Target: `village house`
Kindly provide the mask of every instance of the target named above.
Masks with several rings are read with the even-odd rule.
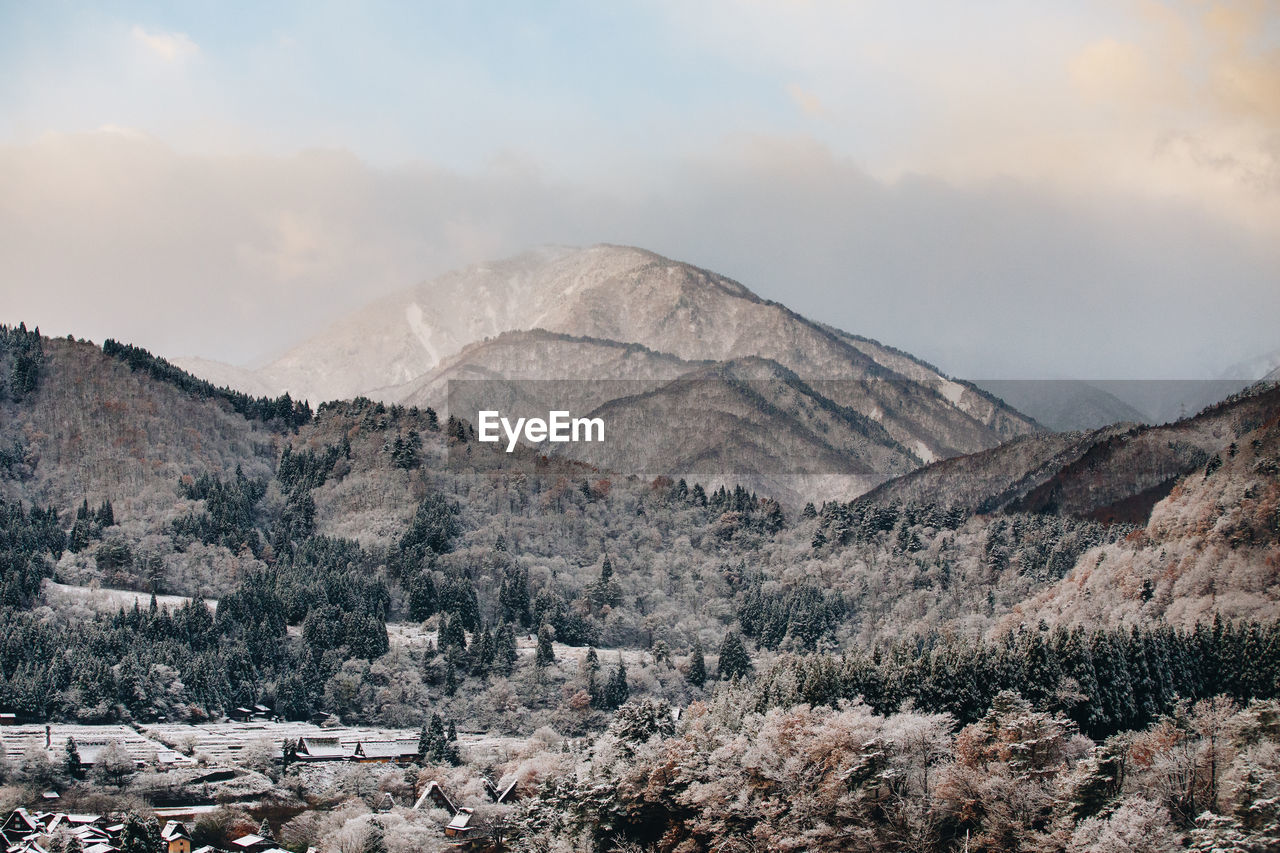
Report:
[[[324,761],[345,760],[351,757],[351,753],[344,748],[336,736],[323,736],[319,737],[305,737],[301,738],[297,748],[296,756],[299,761]]]
[[[191,853],[192,849],[191,837],[185,825],[181,822],[171,820],[166,823],[161,832],[161,837],[166,846],[166,853]]]
[[[8,817],[0,828],[6,840],[12,843],[43,828],[43,824],[37,822],[34,816],[24,808],[16,808]]]
[[[250,833],[233,840],[230,842],[234,851],[242,851],[245,853],[266,853],[266,851],[276,846],[274,841],[263,837],[253,833]]]
[[[475,828],[469,824],[473,816],[473,809],[464,807],[460,809],[445,828],[445,834],[449,837],[462,837],[471,833]]]
[[[429,803],[433,806],[446,810],[451,814],[456,814],[458,810],[437,782],[433,780],[428,782],[413,806],[413,810],[421,810],[424,805]]]
[[[514,779],[502,789],[497,788],[488,778],[483,780],[483,785],[487,793],[494,802],[500,804],[515,802],[518,797],[517,792],[518,778]]]
[[[0,840],[6,853],[42,853],[55,835],[71,835],[79,841],[80,847],[86,853],[91,850],[101,853],[111,853],[116,850],[112,843],[118,836],[122,826],[106,827],[104,818],[98,815],[34,812],[24,808],[19,808],[10,813],[0,827]]]
[[[360,763],[409,763],[419,760],[417,739],[362,741],[358,742],[352,755],[353,760]]]

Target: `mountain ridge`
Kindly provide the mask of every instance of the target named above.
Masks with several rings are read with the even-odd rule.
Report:
[[[1145,523],[1153,506],[1182,478],[1262,424],[1280,415],[1280,387],[1259,383],[1184,420],[1158,426],[1117,424],[1090,431],[1021,437],[991,450],[938,462],[878,486],[861,499],[878,503],[930,499],[978,512],[1011,511],[1061,513],[1100,520]]]
[[[900,350],[811,321],[779,303],[764,299],[733,279],[638,248],[600,245],[584,249],[549,247],[450,273],[375,302],[253,374],[268,386],[304,398],[367,396],[378,400],[447,410],[449,379],[485,379],[503,386],[498,398],[525,405],[540,397],[531,387],[516,389],[510,381],[580,379],[666,381],[710,365],[760,357],[778,365],[840,409],[881,424],[887,444],[873,451],[870,431],[853,456],[881,459],[886,466],[859,489],[903,472],[889,459],[913,457],[925,462],[996,446],[1004,440],[1041,429],[1038,424],[971,383],[956,381]],[[569,394],[568,400],[594,411],[613,390],[602,386]],[[707,446],[688,458],[714,456],[715,433],[690,425],[690,435]],[[744,397],[718,397],[739,412]],[[800,428],[797,420],[774,421],[776,427]],[[687,399],[695,420],[702,407]],[[617,388],[619,395],[633,397],[632,389]],[[820,497],[848,497],[843,493],[823,493]],[[474,411],[458,414],[474,421]]]

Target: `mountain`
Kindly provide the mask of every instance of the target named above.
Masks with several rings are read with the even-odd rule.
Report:
[[[1223,371],[1217,379],[1198,379],[1010,380],[975,380],[974,384],[1051,429],[1058,431],[1089,430],[1126,422],[1154,425],[1174,422],[1215,404],[1239,392],[1271,371],[1274,376],[1280,369],[1280,350],[1235,364]]]
[[[1280,348],[1236,363],[1223,370],[1220,375],[1223,379],[1232,379],[1255,380],[1273,375],[1280,371]]]
[[[975,380],[974,384],[1049,428],[1058,431],[1089,430],[1120,423],[1163,424],[1183,419],[1240,391],[1252,383],[1248,380],[1228,378],[1208,380]]]
[[[469,395],[483,390],[489,406],[522,415],[543,414],[553,408],[566,408],[577,413],[589,411],[614,398],[646,390],[715,362],[687,360],[638,345],[603,339],[579,337],[536,329],[506,333],[469,345],[411,383],[374,391],[375,396],[406,405],[429,406],[444,414],[451,412],[450,382],[455,394],[454,407],[459,414],[478,411],[482,404]],[[582,365],[576,378],[565,369],[566,365]],[[504,385],[510,399],[502,399]],[[521,407],[515,400],[530,401]]]
[[[1233,378],[1211,379],[1161,379],[1093,380],[1092,384],[1144,413],[1144,422],[1152,425],[1170,423],[1187,418],[1244,390],[1254,382],[1254,377],[1249,379]]]
[[[1058,513],[1107,521],[1145,522],[1153,505],[1166,496],[1179,479],[1238,442],[1246,434],[1280,415],[1280,388],[1259,385],[1183,421],[1156,427],[1117,425],[1091,431],[1023,437],[989,451],[939,462],[880,486],[864,497],[870,502],[931,501],[986,512],[1001,510]]]
[[[201,357],[189,356],[170,359],[171,363],[182,370],[220,387],[234,388],[244,393],[256,396],[274,396],[279,393],[271,387],[252,370]]]
[[[647,390],[615,398],[589,413],[604,420],[611,431],[606,443],[563,446],[560,454],[608,470],[688,478],[711,484],[748,483],[785,504],[798,507],[815,494],[860,494],[888,476],[903,474],[919,466],[921,459],[893,438],[881,423],[831,401],[790,371],[769,359],[747,358],[713,364]]]
[[[1029,415],[1042,425],[1059,432],[1090,430],[1125,422],[1146,423],[1151,417],[1095,383],[1076,380],[975,380],[976,385],[1020,411]]]
[[[1135,626],[1163,620],[1182,627],[1210,621],[1217,615],[1227,618],[1273,617],[1280,594],[1280,475],[1280,417],[1273,408],[1263,423],[1241,435],[1180,480],[1165,499],[1157,503],[1144,529],[1120,542],[1103,546],[1085,555],[1063,580],[1014,609],[1008,621]]]
[[[142,515],[173,502],[173,485],[182,475],[228,475],[239,466],[250,476],[265,475],[274,465],[279,437],[259,421],[247,419],[220,400],[200,397],[134,369],[92,344],[59,338],[44,338],[40,383],[18,401],[0,399],[0,447],[17,448],[19,461],[0,472],[0,495],[63,507],[112,499],[121,515]]]
[[[596,410],[610,399],[654,390],[653,380],[667,381],[715,365],[755,358],[769,363],[807,385],[807,394],[826,399],[820,406],[880,424],[886,443],[874,449],[870,431],[855,448],[840,436],[831,447],[845,446],[857,459],[839,468],[860,468],[872,459],[881,467],[858,475],[868,485],[900,473],[899,460],[910,458],[925,462],[980,450],[1039,429],[1033,421],[971,384],[954,381],[908,354],[804,318],[725,277],[636,248],[599,245],[588,249],[545,248],[495,263],[470,267],[376,302],[251,374],[259,386],[315,401],[361,396],[409,405],[427,406],[474,421],[476,408],[449,409],[449,381],[476,378],[496,383],[490,391],[511,404],[529,405],[548,399]],[[686,390],[685,433],[711,443],[716,435],[697,428],[703,407]],[[515,388],[508,381],[591,380],[595,387],[565,385]],[[781,436],[771,443],[777,455],[808,441]],[[702,453],[668,450],[668,459],[701,457]],[[193,364],[235,384],[237,376]],[[642,387],[616,385],[617,381],[651,383]],[[774,469],[794,464],[781,458]]]
[[[33,742],[53,728],[86,744],[132,729],[167,741],[225,736],[237,708],[259,703],[290,723],[249,723],[248,736],[293,737],[317,712],[363,742],[426,730],[441,753],[416,759],[482,808],[485,776],[522,793],[522,839],[569,819],[585,839],[618,801],[669,837],[715,847],[727,813],[741,835],[740,789],[759,791],[757,743],[778,744],[791,774],[751,803],[749,842],[848,850],[850,837],[895,850],[903,831],[846,806],[883,803],[881,767],[905,766],[916,779],[933,772],[942,821],[972,805],[985,772],[998,782],[979,804],[990,814],[1016,813],[1036,779],[1021,756],[1044,753],[1049,782],[1032,791],[1035,818],[1069,830],[1069,801],[1105,802],[1106,768],[1130,760],[1126,785],[1169,797],[1168,766],[1191,767],[1222,748],[1223,801],[1273,809],[1264,740],[1276,696],[1280,549],[1280,389],[1256,389],[1176,427],[1019,436],[997,450],[940,463],[894,482],[933,483],[918,502],[829,504],[794,514],[746,490],[611,473],[526,446],[509,454],[425,409],[359,399],[309,407],[221,390],[125,344],[96,346],[0,328],[0,621],[5,633],[1,705]],[[602,358],[621,389],[593,410],[632,434],[609,468],[656,464],[791,473],[870,478],[919,461],[880,421],[843,406],[773,358],[691,361],[616,342],[520,331],[479,344],[452,365],[459,377],[527,355]],[[15,763],[11,798],[37,812],[51,776],[67,801],[158,805],[207,795],[209,773],[270,766],[271,748],[225,750],[197,771],[74,780],[83,761],[59,744]],[[1163,445],[1209,455],[1175,482],[1142,529],[1065,517],[1091,498],[1142,488]],[[1046,483],[1061,489],[1051,512],[974,515],[942,505],[956,471],[996,487],[1038,471],[1010,494],[1020,504]],[[637,761],[648,779],[671,779],[671,755],[690,756],[678,772],[699,781],[696,834],[667,820],[663,801],[632,797]],[[253,788],[274,802],[330,802],[334,780],[366,778],[361,766],[336,762],[311,789],[305,773]],[[815,756],[829,771],[831,833],[812,834],[812,808],[777,833],[777,802],[808,803]],[[321,810],[293,814],[283,831],[324,845],[339,825]],[[577,785],[580,758],[554,745],[560,731],[596,741],[587,751],[602,772]],[[1046,847],[1097,849],[1085,831],[1059,832]],[[900,383],[902,401],[927,409],[934,398]],[[217,597],[215,613],[167,595]],[[441,835],[433,824],[407,846],[422,850]],[[484,384],[520,394],[528,379]],[[1027,820],[996,838],[1030,837]],[[677,738],[671,708],[683,709]]]
[[[553,451],[610,470],[654,476],[691,477],[715,484],[744,482],[785,502],[803,502],[813,496],[853,495],[918,466],[935,453],[920,437],[920,428],[930,426],[935,437],[950,429],[970,429],[971,423],[949,411],[950,424],[931,407],[937,397],[914,395],[906,380],[865,380],[857,385],[863,410],[834,402],[851,396],[840,380],[804,381],[774,360],[755,357],[725,361],[689,361],[633,344],[538,331],[508,333],[467,347],[418,380],[401,387],[397,402],[467,414],[490,408],[518,417],[542,416],[555,407],[603,419],[610,426],[606,444],[562,446]],[[582,364],[592,379],[542,379],[560,364]],[[864,400],[875,401],[869,412],[894,410],[895,417],[870,417]],[[948,455],[956,451],[948,443],[939,450]],[[905,446],[891,431],[907,436]]]

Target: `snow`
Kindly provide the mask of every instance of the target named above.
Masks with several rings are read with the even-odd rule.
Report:
[[[946,399],[952,404],[956,406],[960,406],[961,400],[966,389],[965,386],[953,381],[944,379],[938,390],[942,395]]]
[[[416,302],[412,302],[405,308],[406,319],[411,330],[431,359],[432,364],[440,363],[441,357],[432,341],[432,328],[425,320],[422,309]]]
[[[46,580],[42,588],[46,600],[50,603],[82,603],[102,612],[113,612],[121,608],[131,608],[135,603],[144,609],[149,607],[151,593],[128,590],[69,585]],[[175,595],[156,595],[157,603],[160,608],[176,609],[188,603],[191,598]],[[212,610],[216,610],[218,602],[214,599],[205,599],[205,604]]]
[[[916,454],[921,460],[927,464],[934,461],[938,458],[929,447],[921,440],[916,440],[915,449]]]

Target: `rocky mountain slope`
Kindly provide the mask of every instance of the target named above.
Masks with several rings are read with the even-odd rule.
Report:
[[[893,438],[882,423],[836,403],[772,360],[749,358],[715,363],[654,387],[617,397],[589,413],[607,423],[610,432],[605,442],[598,444],[560,445],[556,452],[607,470],[691,478],[707,483],[747,483],[797,509],[815,495],[860,494],[886,477],[905,473],[919,466],[920,458]]]

